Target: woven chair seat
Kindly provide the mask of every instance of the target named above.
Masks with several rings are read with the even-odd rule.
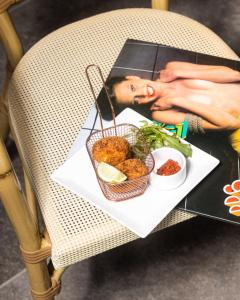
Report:
[[[94,207],[85,200],[75,195],[52,181],[50,176],[66,159],[71,146],[79,133],[94,102],[85,74],[85,67],[91,63],[99,64],[106,78],[121,49],[127,38],[136,39],[164,44],[180,48],[233,59],[237,58],[236,54],[217,36],[211,31],[197,22],[178,14],[151,9],[123,9],[102,14],[70,24],[48,35],[36,44],[27,52],[18,65],[11,80],[8,96],[11,123],[17,139],[23,162],[31,179],[52,244],[52,258],[55,268],[65,267],[89,257],[136,239],[136,235],[101,211]],[[161,229],[193,217],[195,215],[174,209],[155,230]]]

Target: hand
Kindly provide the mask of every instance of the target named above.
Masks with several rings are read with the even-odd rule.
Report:
[[[159,78],[161,82],[170,82],[174,80],[179,78],[198,79],[206,80],[219,83],[223,83],[240,82],[240,72],[232,69],[228,67],[222,66],[200,65],[191,63],[183,62],[171,62],[166,65],[165,69],[160,71],[160,78]]]
[[[160,81],[165,80],[164,88],[162,91],[162,96],[154,102],[151,108],[153,111],[153,118],[161,122],[166,123],[175,124],[183,122],[187,112],[195,114],[203,118],[202,124],[205,129],[235,129],[240,127],[240,122],[237,117],[240,115],[240,83],[230,83],[237,81],[240,73],[226,67],[196,65],[187,63],[177,62],[173,62],[166,65],[166,72],[161,72]],[[191,79],[182,79],[178,77],[190,77]],[[193,79],[199,75],[200,79]]]
[[[153,109],[152,118],[157,121],[168,124],[177,124],[183,122],[186,116],[187,112],[200,116],[202,119],[202,127],[205,129],[216,129],[227,130],[240,128],[240,123],[239,119],[233,116],[229,113],[218,108],[209,107],[204,104],[195,102],[191,100],[187,101],[183,98],[180,97],[171,99],[171,102],[174,108],[163,110]],[[166,98],[164,101],[170,102]]]

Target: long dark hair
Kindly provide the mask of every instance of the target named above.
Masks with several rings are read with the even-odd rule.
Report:
[[[123,106],[118,103],[115,95],[114,87],[124,81],[127,80],[124,76],[115,76],[108,79],[107,79],[106,83],[106,87],[112,103],[116,115],[121,111],[123,110]],[[108,99],[106,92],[104,88],[103,87],[97,99],[103,118],[107,120],[111,120],[112,119],[111,112],[109,104]]]
[[[108,93],[112,102],[116,117],[122,110],[123,110],[127,107],[134,109],[134,110],[148,118],[151,118],[151,113],[150,109],[151,103],[143,104],[140,105],[124,104],[119,103],[116,98],[114,89],[117,84],[119,84],[124,81],[127,80],[126,77],[122,76],[114,76],[112,77],[107,79],[106,84],[106,88],[107,86]],[[104,88],[103,88],[100,93],[97,99],[99,107],[101,111],[102,117],[106,120],[112,120],[112,116],[111,111],[106,93]]]
[[[121,83],[127,80],[126,77],[122,76],[114,76],[116,77],[109,78],[106,83],[107,89],[112,101],[116,101],[115,90],[114,90],[116,85]]]

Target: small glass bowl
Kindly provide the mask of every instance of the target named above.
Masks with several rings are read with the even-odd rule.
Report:
[[[160,190],[169,190],[174,189],[180,186],[185,181],[186,177],[186,159],[183,154],[179,151],[173,148],[167,147],[163,147],[153,151],[152,154],[154,158],[155,162],[155,166],[151,174],[150,180],[151,186],[152,186],[159,189]],[[170,175],[159,175],[157,174],[157,170],[165,163],[170,159],[173,160],[177,162],[181,168],[177,173]]]

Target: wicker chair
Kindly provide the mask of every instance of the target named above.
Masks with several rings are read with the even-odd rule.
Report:
[[[6,85],[4,95],[8,102],[10,127],[21,158],[24,170],[25,186],[24,193],[19,189],[3,140],[0,144],[0,196],[6,211],[15,229],[29,276],[33,299],[53,299],[60,289],[60,279],[65,268],[77,262],[138,238],[136,235],[82,199],[74,195],[50,180],[50,174],[63,163],[70,148],[80,130],[93,104],[93,100],[83,71],[88,64],[100,62],[105,79],[126,39],[131,38],[161,43],[181,48],[233,59],[237,58],[233,51],[218,37],[208,29],[195,21],[174,13],[152,9],[128,9],[113,11],[82,20],[61,28],[44,38],[22,57],[22,48],[7,12],[8,7],[16,1],[12,0],[0,2],[0,33],[7,52],[9,62],[8,79],[14,69],[13,75]],[[157,226],[156,231],[191,218],[193,214],[174,210]],[[39,231],[38,205],[47,229]],[[50,268],[46,259],[50,257],[54,269]],[[153,1],[154,6],[159,5],[158,1]]]

